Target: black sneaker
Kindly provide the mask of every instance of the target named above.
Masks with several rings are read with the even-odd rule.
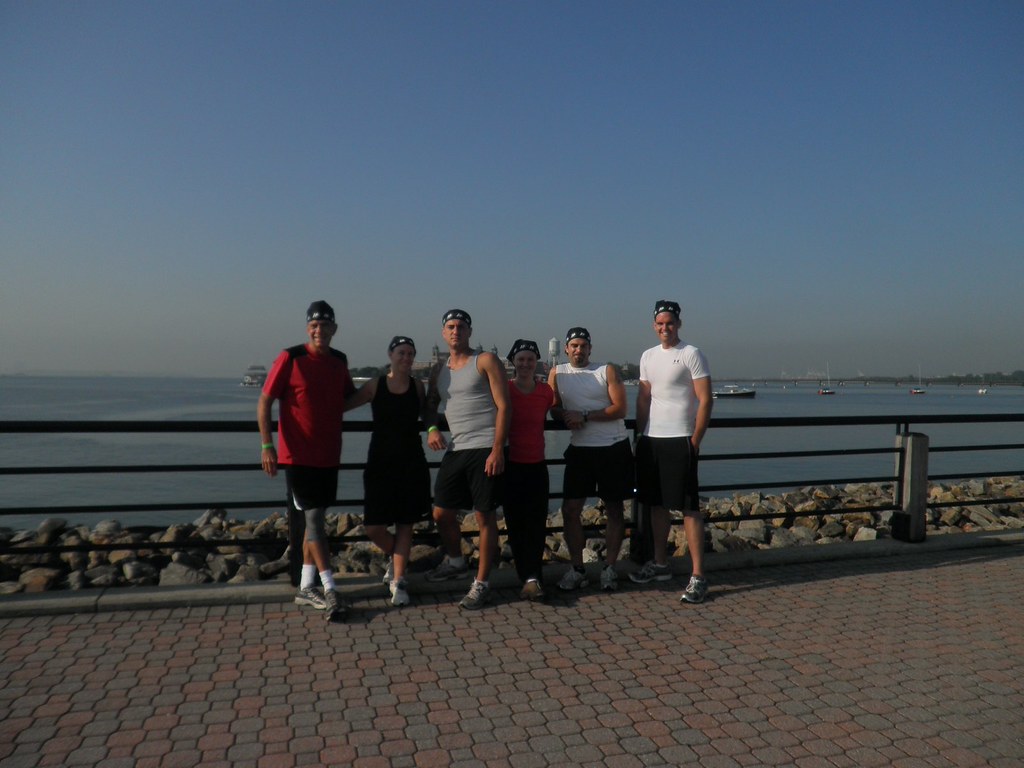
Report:
[[[635,583],[645,584],[654,581],[667,581],[672,579],[672,572],[668,564],[660,565],[652,561],[648,561],[642,568],[637,571],[630,574],[630,579]]]
[[[342,620],[347,616],[348,606],[344,603],[335,590],[325,590],[324,599],[326,604],[325,611],[327,621]]]
[[[489,600],[490,594],[489,586],[475,579],[469,591],[459,604],[461,608],[469,610],[478,610],[484,607]]]
[[[700,576],[693,575],[690,580],[680,599],[681,602],[686,602],[695,604],[703,602],[708,592],[708,585],[706,579]]]
[[[457,566],[451,563],[450,558],[447,557],[435,568],[427,572],[425,577],[428,582],[438,582],[453,579],[465,578],[469,573],[468,564],[464,561],[461,566]]]

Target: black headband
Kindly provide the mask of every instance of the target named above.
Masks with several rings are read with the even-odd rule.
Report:
[[[540,360],[540,352],[537,343],[531,340],[517,339],[513,344],[507,356],[508,362],[513,362],[515,355],[522,351],[532,351]]]
[[[461,320],[471,327],[472,325],[471,317],[468,312],[460,309],[449,309],[444,315],[442,319],[442,326],[451,320]]]
[[[395,336],[389,344],[388,351],[390,354],[398,345],[409,345],[413,347],[414,353],[416,348],[413,340],[406,336]]]
[[[328,322],[333,324],[335,321],[334,309],[325,301],[321,300],[312,302],[307,310],[306,319],[307,324],[315,320]]]
[[[669,312],[675,315],[677,319],[680,317],[681,311],[680,305],[673,300],[657,300],[654,312],[655,316],[663,312]]]
[[[571,327],[566,334],[566,345],[573,339],[580,338],[584,339],[587,343],[591,343],[591,338],[588,330],[583,327]]]

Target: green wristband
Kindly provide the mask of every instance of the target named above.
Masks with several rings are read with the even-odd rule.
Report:
[[[265,443],[263,444],[262,445],[262,450],[266,450],[275,448],[273,443]]]
[[[438,431],[438,427],[436,426],[429,426],[427,430],[427,434],[429,435],[430,433],[434,431]]]

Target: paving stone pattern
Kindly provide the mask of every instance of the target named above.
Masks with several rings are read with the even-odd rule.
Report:
[[[459,611],[456,593],[421,596],[412,607],[389,609],[383,597],[359,600],[349,624],[328,626],[316,612],[285,603],[3,619],[0,628],[0,766],[257,766],[348,765],[364,768],[603,766],[755,766],[940,768],[944,766],[1021,766],[1024,755],[1024,547],[1012,546],[982,550],[739,570],[714,574],[710,600],[698,607],[678,603],[681,580],[651,588],[629,585],[610,595],[591,592],[538,605],[519,601],[514,590],[500,590],[495,605],[478,612]]]

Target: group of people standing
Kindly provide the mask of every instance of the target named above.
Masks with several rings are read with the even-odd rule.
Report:
[[[257,407],[264,471],[272,477],[284,466],[292,539],[304,542],[296,603],[326,610],[331,617],[343,616],[348,607],[336,592],[324,530],[325,511],[336,496],[343,412],[370,402],[372,410],[372,430],[364,478],[366,535],[390,558],[385,578],[394,606],[408,605],[407,569],[414,524],[433,517],[446,556],[425,578],[430,581],[466,578],[470,572],[458,518],[463,510],[473,510],[479,532],[477,572],[460,606],[471,611],[485,606],[490,600],[489,577],[498,554],[497,509],[502,508],[523,599],[544,599],[543,563],[549,495],[544,426],[549,414],[571,431],[563,482],[564,537],[572,562],[557,584],[564,591],[581,590],[589,584],[583,560],[584,537],[582,511],[587,497],[601,497],[607,517],[605,563],[599,575],[602,590],[618,588],[617,562],[624,537],[624,502],[634,497],[651,507],[654,559],[629,575],[635,583],[672,579],[666,545],[674,512],[682,515],[693,571],[681,600],[702,603],[708,590],[703,571],[703,521],[698,504],[698,450],[710,420],[712,397],[709,368],[701,350],[680,340],[680,306],[671,300],[656,302],[653,325],[660,342],[641,356],[634,447],[626,429],[627,393],[617,365],[590,363],[592,341],[586,327],[570,327],[564,344],[568,362],[551,368],[546,383],[536,377],[540,351],[535,341],[517,338],[506,357],[515,370],[511,381],[496,354],[471,349],[472,316],[455,308],[443,314],[441,335],[448,348],[448,359],[433,368],[427,386],[411,374],[417,350],[410,336],[395,336],[388,345],[389,371],[355,389],[344,354],[329,346],[338,326],[331,306],[318,300],[307,309],[307,343],[281,351],[270,370]],[[429,471],[420,435],[425,424],[429,449],[444,452],[431,494]],[[273,444],[271,410],[278,400],[278,449]],[[438,426],[442,411],[448,426],[447,439]]]

